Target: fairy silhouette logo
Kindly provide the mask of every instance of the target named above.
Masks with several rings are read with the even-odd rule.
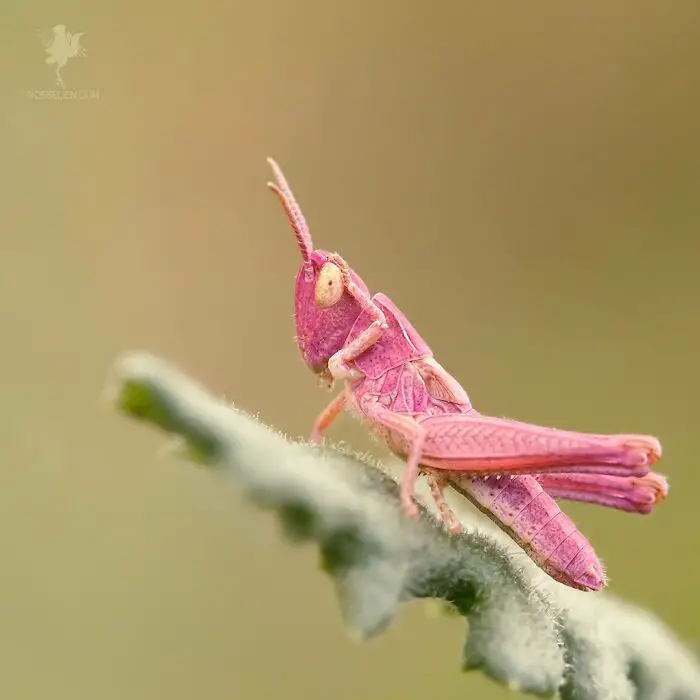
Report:
[[[38,34],[47,55],[45,63],[50,66],[54,66],[56,83],[62,90],[66,87],[60,71],[65,67],[69,59],[86,56],[86,50],[80,45],[80,41],[85,32],[73,33],[69,32],[65,25],[59,24],[50,29],[38,30]]]

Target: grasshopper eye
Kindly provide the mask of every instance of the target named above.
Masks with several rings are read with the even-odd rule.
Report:
[[[328,262],[321,268],[316,284],[315,291],[315,300],[318,307],[327,308],[336,304],[340,299],[343,293],[343,280],[341,271],[334,263]]]

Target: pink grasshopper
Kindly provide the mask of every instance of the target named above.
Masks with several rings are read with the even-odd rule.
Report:
[[[444,499],[444,488],[449,484],[469,499],[515,540],[542,569],[557,581],[582,590],[599,590],[606,584],[603,569],[591,545],[553,499],[585,501],[632,512],[647,513],[668,494],[665,478],[649,470],[661,457],[661,444],[653,437],[633,434],[597,435],[550,428],[480,414],[473,407],[464,389],[434,358],[429,347],[393,302],[381,292],[371,296],[366,285],[338,254],[314,249],[307,223],[278,164],[268,158],[277,182],[267,184],[283,205],[297,239],[302,259],[295,286],[296,339],[306,365],[332,388],[335,381],[344,382],[343,390],[316,419],[310,441],[317,442],[345,407],[356,413],[385,443],[393,453],[407,460],[400,487],[400,506],[407,517],[417,518],[419,511],[413,497],[417,477],[424,472],[442,520],[450,532],[459,533],[462,527]]]

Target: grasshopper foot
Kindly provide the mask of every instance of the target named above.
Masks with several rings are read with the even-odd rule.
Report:
[[[447,528],[447,532],[450,534],[455,535],[461,534],[464,530],[464,529],[460,522],[456,521],[452,521]]]
[[[401,503],[401,509],[404,515],[410,519],[417,520],[419,516],[419,509],[417,505],[411,497],[406,498],[402,498]]]

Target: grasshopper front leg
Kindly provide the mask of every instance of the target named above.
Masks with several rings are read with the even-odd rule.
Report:
[[[323,435],[330,425],[340,414],[346,405],[347,401],[346,391],[344,390],[334,398],[317,418],[314,424],[310,438],[310,442],[317,443],[322,439]]]
[[[344,380],[353,381],[363,377],[362,373],[350,365],[351,362],[377,342],[388,328],[385,316],[381,308],[352,281],[347,264],[339,255],[335,254],[328,259],[336,263],[342,272],[344,285],[349,294],[358,301],[363,311],[367,311],[372,316],[372,322],[354,340],[330,357],[328,363],[328,369],[333,380]]]
[[[344,380],[351,381],[361,378],[362,374],[350,365],[351,362],[377,342],[388,328],[383,311],[351,280],[347,263],[337,254],[330,257],[342,271],[345,289],[359,302],[363,311],[368,311],[372,317],[372,321],[368,327],[360,333],[356,339],[329,358],[328,365],[328,372],[331,378],[331,382]],[[319,442],[326,430],[342,411],[347,402],[347,394],[345,390],[333,399],[316,420],[310,438],[310,442]]]

